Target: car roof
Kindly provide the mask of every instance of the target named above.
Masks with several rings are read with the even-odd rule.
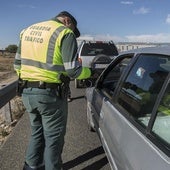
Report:
[[[120,55],[125,54],[130,54],[134,53],[137,54],[144,53],[153,54],[157,54],[170,55],[170,46],[157,46],[155,47],[150,47],[140,48],[132,50],[121,52]]]

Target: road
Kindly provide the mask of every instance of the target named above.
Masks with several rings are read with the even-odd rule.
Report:
[[[74,88],[74,81],[72,81],[71,84],[71,91],[73,100],[69,104],[69,110],[68,119],[67,130],[65,140],[64,152],[63,153],[64,169],[83,170],[110,170],[109,164],[106,157],[98,137],[96,133],[94,132],[89,131],[88,128],[86,116],[86,101],[84,97],[85,93],[85,89],[81,88],[82,89],[78,89]]]
[[[65,138],[65,143],[62,156],[63,160],[64,170],[110,170],[109,164],[106,157],[98,137],[95,132],[90,132],[88,129],[86,117],[86,101],[84,97],[85,89],[74,89],[74,80],[71,83],[71,89],[73,101],[69,103],[69,112],[68,117],[67,130]],[[28,142],[30,133],[30,128],[28,115],[29,114],[25,113],[17,124],[13,131],[10,135],[8,139],[0,149],[0,170],[10,170],[12,169],[17,170],[21,170],[23,166],[24,161],[25,151],[27,147]]]

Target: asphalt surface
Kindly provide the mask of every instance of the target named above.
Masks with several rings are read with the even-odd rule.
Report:
[[[67,130],[65,138],[65,143],[63,152],[62,156],[63,158],[63,162],[64,170],[110,170],[110,167],[98,137],[95,132],[89,132],[86,117],[86,101],[84,97],[85,92],[85,88],[79,89],[74,89],[74,80],[71,83],[71,89],[73,101],[69,103],[69,112],[68,117]],[[12,132],[5,143],[1,146],[0,151],[0,170],[22,170],[24,162],[25,151],[29,140],[30,130],[29,119],[27,113],[25,113]]]

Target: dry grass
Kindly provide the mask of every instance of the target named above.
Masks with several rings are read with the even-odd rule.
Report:
[[[8,56],[5,54],[1,55],[3,54],[0,54],[0,82],[5,79],[7,79],[13,75],[14,75],[14,67],[13,69],[14,58],[15,54],[11,54]]]
[[[11,99],[12,111],[12,116],[13,122],[11,122],[11,124],[5,122],[3,114],[1,112],[1,108],[0,111],[0,146],[4,143],[8,136],[11,132],[13,128],[24,112],[25,110],[25,108],[24,108],[20,97],[15,97],[12,101]],[[13,68],[14,58],[15,54],[7,54],[7,53],[2,55],[0,52],[0,84],[8,83],[12,80],[16,78],[16,76],[15,72]]]

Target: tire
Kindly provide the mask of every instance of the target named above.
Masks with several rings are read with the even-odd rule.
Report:
[[[100,74],[105,68],[95,68],[95,64],[110,64],[112,60],[110,57],[104,54],[98,54],[100,55],[96,55],[96,57],[92,60],[91,67],[94,73],[95,72]]]

